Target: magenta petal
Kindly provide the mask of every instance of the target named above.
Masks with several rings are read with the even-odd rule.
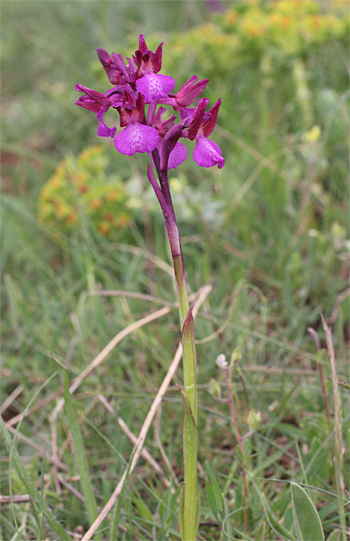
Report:
[[[110,101],[109,100],[105,95],[101,93],[88,88],[79,83],[79,84],[76,85],[75,89],[80,92],[85,92],[85,94],[91,98],[91,99],[99,104],[103,107],[109,106],[110,105]]]
[[[87,96],[85,95],[86,96],[81,96],[77,101],[76,99],[75,104],[87,109],[95,113],[98,113],[101,109],[101,105],[96,102],[92,100]]]
[[[193,153],[193,159],[199,166],[208,168],[217,165],[220,170],[225,164],[225,160],[222,156],[221,148],[214,142],[207,139],[202,135],[198,135],[196,139],[196,146]]]
[[[182,120],[186,120],[187,118],[192,119],[195,109],[196,108],[189,108],[181,107],[180,110],[180,115]]]
[[[145,102],[150,103],[154,99],[165,99],[168,97],[168,93],[172,91],[175,86],[175,80],[171,77],[158,74],[151,73],[147,74],[144,74],[142,78],[138,79],[136,82],[137,90],[145,96]]]
[[[112,62],[112,60],[108,52],[101,48],[97,48],[97,54],[100,61],[103,66],[108,68]]]
[[[103,108],[98,112],[96,116],[99,121],[99,123],[97,131],[97,135],[103,137],[110,137],[114,138],[114,137],[116,133],[116,127],[112,128],[112,129],[107,126],[104,122],[104,113],[109,109],[107,108]]]
[[[116,133],[116,127],[112,128],[110,128],[102,121],[100,121],[98,127],[97,131],[97,135],[103,137],[114,137]]]
[[[168,162],[168,169],[174,168],[176,169],[182,162],[186,160],[187,156],[187,150],[184,144],[177,142],[175,145],[174,149],[171,151]]]
[[[114,138],[115,147],[119,152],[130,156],[135,154],[137,152],[141,153],[148,152],[152,152],[159,142],[159,136],[156,129],[136,122],[132,122],[127,125],[125,129]]]

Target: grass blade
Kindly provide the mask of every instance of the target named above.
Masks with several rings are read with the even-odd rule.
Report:
[[[223,522],[222,526],[223,536],[223,541],[227,541],[232,538],[233,538],[234,533],[229,518],[229,514],[228,505],[227,501],[225,497],[223,497]]]
[[[338,384],[336,365],[336,361],[332,336],[331,329],[327,325],[322,315],[322,322],[326,340],[329,359],[333,394],[334,416],[334,428],[335,450],[334,456],[335,460],[335,476],[339,506],[339,517],[341,528],[343,541],[347,539],[345,519],[344,509],[345,501],[345,487],[343,473],[342,432],[342,405],[341,396]]]
[[[295,541],[295,537],[279,523],[276,517],[269,507],[266,497],[260,490],[254,478],[250,477],[250,479],[258,495],[262,505],[266,519],[270,526],[273,531],[279,536],[286,541]]]
[[[12,455],[12,459],[16,470],[30,497],[34,508],[38,511],[42,505],[42,513],[49,525],[56,533],[61,541],[71,541],[71,537],[67,533],[58,521],[49,507],[44,500],[41,504],[41,497],[34,484],[29,477],[20,459],[16,449],[13,445],[11,437],[1,416],[0,417],[0,428],[4,441],[8,453]]]
[[[223,503],[223,499],[222,492],[218,483],[215,475],[208,461],[206,461],[205,465],[207,472],[209,476],[211,486],[214,498],[215,498],[216,509],[222,512]]]
[[[85,452],[83,439],[75,413],[72,398],[69,389],[68,375],[66,371],[65,375],[64,386],[64,391],[65,407],[70,430],[72,436],[75,458],[76,467],[80,477],[82,492],[84,496],[86,509],[90,524],[92,524],[95,520],[98,514],[96,500],[94,495],[86,456]],[[101,534],[96,534],[96,539],[102,541],[102,537]]]

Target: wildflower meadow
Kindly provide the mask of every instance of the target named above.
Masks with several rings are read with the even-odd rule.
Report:
[[[2,353],[0,397],[0,541],[162,541],[178,539],[182,541],[346,541],[350,536],[349,477],[350,466],[349,277],[349,14],[346,1],[286,0],[189,1],[73,0],[3,1],[2,6],[2,119],[1,176]]]

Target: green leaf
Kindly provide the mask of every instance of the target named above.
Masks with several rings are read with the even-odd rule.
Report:
[[[179,521],[181,536],[183,539],[184,525],[184,484],[181,489],[179,500]]]
[[[44,471],[43,467],[44,461],[42,461],[42,464],[40,478],[40,501],[39,518],[39,522],[38,527],[39,525],[39,530],[37,536],[37,540],[40,541],[43,534],[42,527],[43,510],[44,500]]]
[[[162,501],[159,507],[159,518],[164,532],[166,532],[167,528],[167,522],[171,516],[171,491],[172,487],[169,487],[167,491],[165,493]]]
[[[145,502],[139,495],[131,494],[131,497],[132,501],[137,509],[140,517],[151,522],[153,521],[153,515],[148,507]]]
[[[216,520],[220,520],[218,518],[218,509],[213,489],[211,485],[208,480],[209,479],[205,479],[205,483],[208,500],[211,509],[213,513]]]
[[[223,498],[223,513],[224,517],[223,526],[223,541],[226,541],[233,538],[234,533],[231,525],[231,521],[229,519],[229,513],[228,506],[226,498]]]
[[[198,529],[199,524],[200,512],[200,506],[201,502],[199,490],[197,488],[197,500],[195,520],[196,528],[196,534]]]
[[[340,529],[336,529],[328,536],[327,541],[341,541],[341,531]]]
[[[40,509],[42,513],[49,525],[56,533],[59,539],[63,541],[71,541],[71,537],[67,533],[57,519],[45,501],[41,501],[41,497],[32,481],[29,477],[20,459],[16,449],[14,446],[10,435],[0,414],[0,428],[7,451],[12,457],[13,463],[22,483],[23,483],[30,497],[33,507],[37,514]]]
[[[185,525],[184,504],[184,491],[185,485],[183,485],[180,493],[179,506],[179,517],[180,529],[182,541],[195,541],[199,523],[200,509],[200,494],[197,488],[197,499],[195,515],[194,514],[195,534],[189,534],[195,537],[186,537],[187,533],[184,530]]]
[[[325,518],[331,514],[335,512],[338,507],[338,502],[339,501],[335,500],[328,505],[321,508],[319,512],[319,515],[321,522],[324,521]]]
[[[129,476],[130,469],[136,449],[135,447],[133,452],[129,459],[126,476],[125,476],[121,490],[115,508],[110,528],[109,537],[110,541],[115,541],[118,537],[119,520],[120,514],[124,499],[124,494]],[[123,458],[109,441],[108,439],[107,441],[110,446],[116,453],[119,458]],[[95,430],[99,433],[98,429],[95,426]],[[104,440],[105,439],[104,435],[100,433]]]
[[[195,541],[197,532],[199,519],[199,510],[200,502],[197,487],[197,463],[198,441],[198,436],[196,424],[193,417],[189,399],[185,391],[179,387],[183,400],[184,411],[183,430],[183,450],[184,472],[184,484],[180,496],[180,506],[179,513],[181,534],[183,541]]]
[[[217,510],[218,508],[221,512],[222,510],[222,492],[218,483],[215,475],[208,461],[207,460],[205,464],[207,472],[209,476],[211,485],[215,499]]]
[[[275,429],[279,431],[283,434],[291,438],[298,439],[296,440],[301,441],[305,440],[305,433],[300,429],[289,423],[281,422],[277,422],[275,425]]]
[[[252,483],[259,497],[264,510],[265,516],[272,530],[286,541],[295,541],[295,537],[285,528],[281,525],[274,514],[271,510],[269,506],[265,495],[260,490],[254,478],[250,477]]]
[[[294,522],[296,534],[298,541],[324,541],[324,536],[321,522],[319,516],[313,503],[303,488],[295,483],[291,483],[292,502]]]
[[[197,406],[196,359],[195,339],[194,330],[194,321],[192,313],[193,307],[192,305],[189,310],[186,318],[184,321],[181,338],[183,350],[183,360],[184,374],[185,388],[184,390],[188,399],[191,412],[195,423],[197,422]]]
[[[89,469],[84,447],[84,443],[80,429],[75,413],[72,398],[69,389],[68,375],[66,371],[64,382],[64,395],[66,412],[73,443],[76,467],[80,477],[81,486],[85,502],[86,509],[90,524],[94,522],[98,515],[96,502],[91,481]],[[102,534],[95,533],[95,538],[102,541]]]

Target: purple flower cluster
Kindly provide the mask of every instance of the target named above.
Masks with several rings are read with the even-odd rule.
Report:
[[[208,138],[215,126],[221,99],[206,113],[206,108],[209,102],[208,98],[200,98],[195,108],[188,107],[197,99],[208,83],[208,79],[199,80],[193,75],[177,93],[172,92],[175,86],[175,81],[172,77],[160,74],[162,58],[162,42],[154,53],[148,49],[144,37],[140,34],[139,47],[132,60],[128,57],[126,65],[122,55],[114,53],[110,56],[104,49],[96,49],[99,59],[113,87],[103,94],[90,89],[80,84],[76,84],[76,90],[84,93],[75,103],[94,112],[99,120],[97,135],[104,137],[112,137],[116,148],[121,154],[133,155],[137,152],[151,154],[153,162],[157,160],[157,169],[164,171],[171,168],[176,168],[187,158],[187,149],[182,143],[178,142],[181,136],[197,142],[193,155],[195,162],[202,167],[211,167],[217,165],[221,169],[225,162],[219,146]],[[116,127],[109,128],[104,121],[104,114],[111,108],[117,110],[120,116],[120,126],[122,130],[116,135]],[[177,115],[173,114],[164,121],[163,116],[167,109],[164,105],[170,105],[176,113],[180,112],[181,121],[176,124]],[[148,105],[147,116],[144,106]]]

